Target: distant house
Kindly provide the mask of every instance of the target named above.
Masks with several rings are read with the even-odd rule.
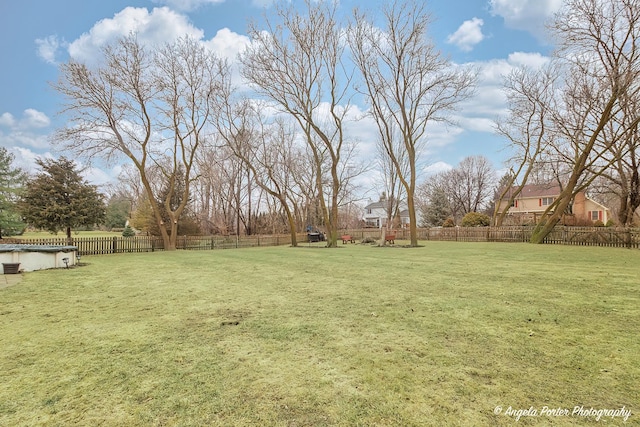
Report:
[[[538,222],[547,208],[559,195],[561,191],[559,185],[531,184],[527,184],[516,197],[508,212],[505,224],[533,224]],[[605,223],[611,218],[610,210],[605,206],[591,199],[584,192],[580,192],[575,195],[571,208],[571,213],[564,215],[563,222],[567,225],[582,225],[591,224],[597,221]],[[516,192],[518,187],[511,187],[510,193],[506,194],[504,199],[499,201],[500,210],[502,210],[512,194]]]
[[[386,226],[388,216],[387,211],[389,203],[383,195],[378,202],[370,202],[364,209],[363,219],[366,227],[374,227],[378,228]],[[400,207],[403,209],[399,212],[400,224],[401,228],[408,227],[409,223],[409,214],[408,209],[404,209],[404,205]]]

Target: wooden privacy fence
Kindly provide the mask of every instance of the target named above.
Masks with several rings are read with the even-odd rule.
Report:
[[[71,242],[65,237],[37,239],[10,239],[12,243],[22,243],[48,245],[72,245],[78,247],[78,252],[81,256],[123,253],[150,252],[165,250],[162,237],[153,236],[115,237],[84,237],[72,238]],[[288,235],[250,236],[179,236],[176,245],[177,249],[190,250],[205,250],[242,248],[266,246],[274,246],[290,244],[292,238]],[[306,234],[297,234],[298,243],[306,241]]]
[[[640,248],[640,228],[590,227],[575,227],[561,226],[556,228],[545,238],[544,243],[554,244]],[[422,228],[417,230],[419,240],[444,241],[484,242],[529,242],[535,227],[531,226],[505,226],[503,227],[448,227]],[[343,234],[348,234],[358,241],[368,238],[379,239],[381,234],[379,229],[355,229],[353,230],[344,230]],[[394,231],[397,240],[410,240],[409,229],[399,229]]]

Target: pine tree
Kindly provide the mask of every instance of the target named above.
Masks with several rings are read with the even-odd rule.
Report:
[[[17,208],[17,202],[26,178],[25,174],[21,169],[12,167],[14,156],[10,153],[4,147],[0,147],[0,239],[3,235],[8,236],[22,233],[26,227]]]
[[[26,189],[19,205],[22,214],[27,223],[35,227],[45,229],[53,233],[65,229],[67,238],[71,240],[71,229],[83,226],[90,226],[103,223],[105,216],[105,207],[104,196],[97,191],[97,187],[89,184],[82,178],[73,161],[62,157],[57,160],[36,160],[42,171],[27,182]]]

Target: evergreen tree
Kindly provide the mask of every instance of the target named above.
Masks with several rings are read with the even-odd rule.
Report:
[[[111,229],[116,228],[124,228],[129,218],[129,214],[131,203],[131,201],[122,197],[114,196],[109,199],[106,210],[105,226]]]
[[[423,222],[428,226],[441,226],[446,219],[451,216],[451,210],[449,200],[444,189],[436,185],[429,194],[428,202],[425,206],[423,212]]]
[[[0,147],[0,239],[3,235],[8,236],[20,234],[24,231],[25,225],[17,208],[17,202],[22,188],[26,179],[26,175],[21,169],[12,167],[14,156],[10,153],[4,147]]]
[[[27,182],[26,188],[19,206],[22,214],[26,222],[35,227],[45,229],[53,233],[65,229],[67,238],[71,240],[71,229],[83,226],[90,226],[103,223],[105,218],[105,209],[104,196],[97,191],[97,187],[89,184],[82,178],[73,161],[62,157],[57,160],[36,160],[42,171]]]

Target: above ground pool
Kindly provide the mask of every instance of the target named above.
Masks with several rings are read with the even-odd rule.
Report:
[[[24,272],[46,269],[59,268],[64,268],[76,265],[77,246],[43,245],[15,244],[0,244],[0,262],[3,265],[2,274],[13,274],[23,270]]]

